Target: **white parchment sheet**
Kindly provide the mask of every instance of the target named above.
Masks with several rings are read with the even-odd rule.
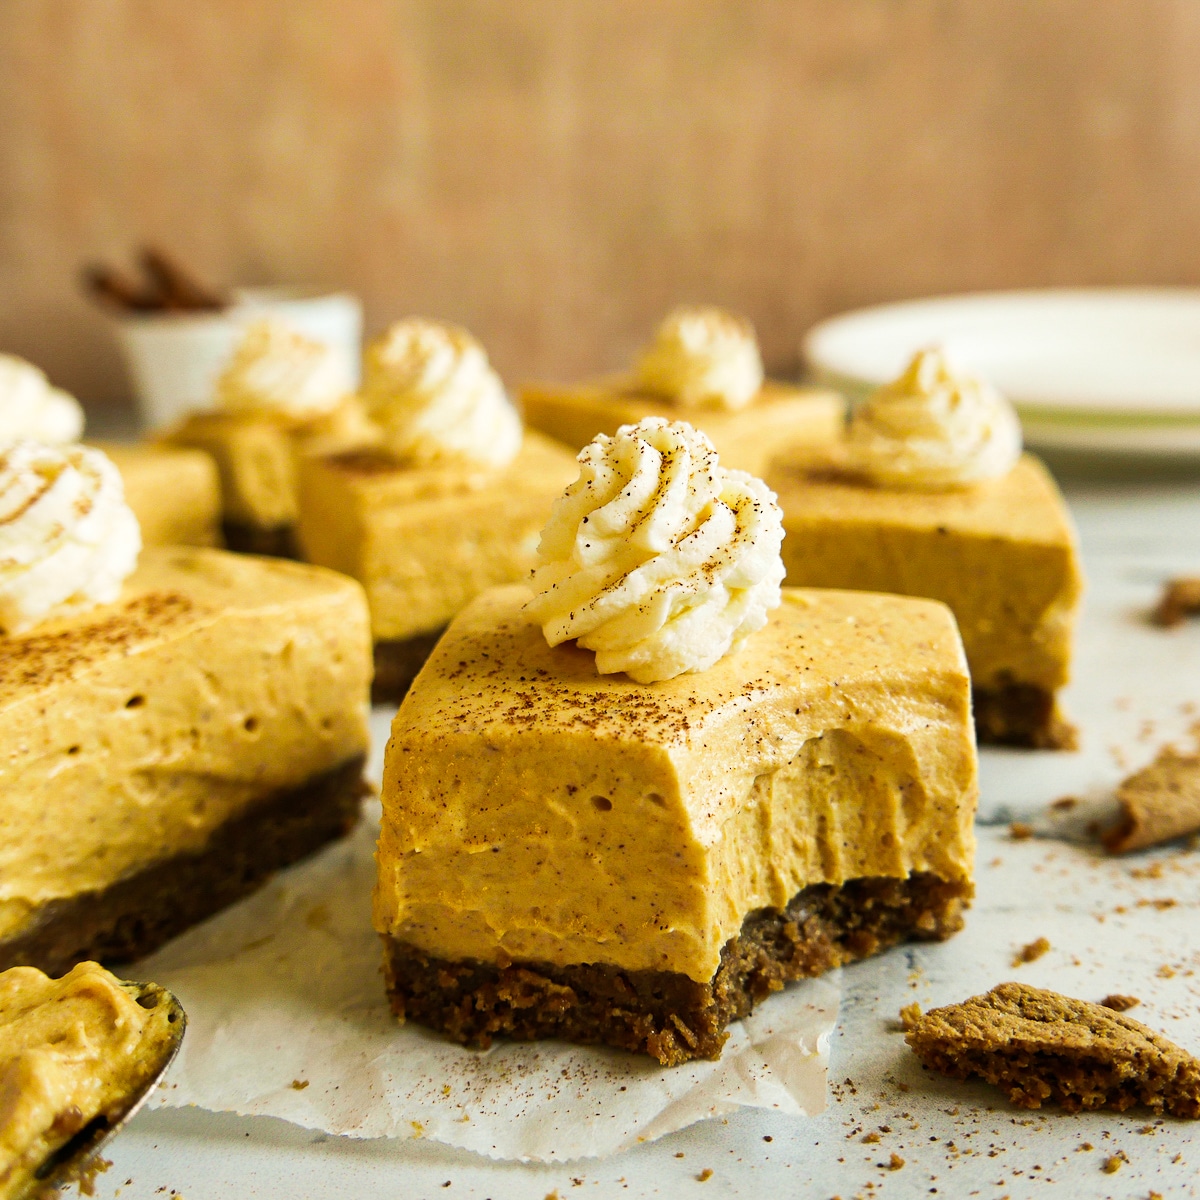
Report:
[[[372,804],[361,827],[347,841],[278,876],[258,894],[187,934],[139,965],[133,974],[164,984],[178,996],[188,1014],[189,1028],[179,1057],[156,1103],[279,1118],[326,1132],[357,1137],[423,1137],[502,1159],[545,1161],[608,1155],[746,1105],[809,1116],[824,1109],[829,1037],[836,1017],[840,988],[837,976],[795,984],[733,1027],[721,1059],[665,1069],[643,1056],[554,1042],[498,1044],[485,1053],[463,1049],[413,1024],[401,1026],[388,1010],[382,980],[380,943],[369,922],[378,808]]]

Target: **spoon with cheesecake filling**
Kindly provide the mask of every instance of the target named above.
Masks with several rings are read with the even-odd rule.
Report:
[[[175,997],[156,984],[121,981],[95,962],[83,962],[57,980],[32,967],[17,966],[0,974],[0,1200],[27,1200],[50,1193],[56,1186],[86,1177],[98,1151],[140,1108],[172,1062],[184,1035],[186,1016]]]

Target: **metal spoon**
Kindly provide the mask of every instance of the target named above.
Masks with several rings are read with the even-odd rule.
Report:
[[[187,1022],[186,1014],[176,998],[158,984],[121,981],[121,986],[145,1009],[155,1009],[166,1004],[165,1020],[171,1029],[161,1048],[161,1055],[148,1079],[136,1089],[79,1129],[66,1143],[50,1154],[34,1174],[28,1185],[18,1192],[14,1200],[35,1200],[53,1193],[54,1189],[87,1178],[102,1147],[121,1130],[143,1105],[173,1062],[183,1038]]]

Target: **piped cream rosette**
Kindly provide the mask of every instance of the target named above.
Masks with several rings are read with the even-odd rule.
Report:
[[[32,364],[16,356],[0,354],[0,445],[26,439],[57,445],[78,441],[84,427],[84,411],[72,395],[51,385],[43,372]]]
[[[624,672],[641,684],[706,670],[766,623],[768,612],[781,603],[783,517],[772,493],[758,478],[723,468],[709,439],[686,423],[649,418],[609,436],[601,434],[579,454],[580,476],[557,502],[543,532],[532,582],[537,593],[526,608],[552,646],[571,640],[594,653],[600,673]]]
[[[59,448],[22,440],[0,450],[0,631],[17,634],[49,616],[64,615],[116,600],[126,577],[135,569],[142,542],[137,519],[125,501],[122,479],[115,465],[100,451],[79,445]]]
[[[671,312],[657,330],[654,341],[643,352],[636,366],[636,381],[641,388],[672,401],[681,408],[711,408],[734,411],[744,408],[760,393],[765,375],[754,330],[749,322],[716,307],[680,307]]]
[[[876,390],[855,411],[846,436],[847,463],[855,470],[881,486],[919,490],[939,490],[966,487],[1008,474],[1021,455],[1022,438],[1019,419],[1010,402],[994,387],[970,374],[953,369],[942,350],[934,348],[918,352],[898,380]]]
[[[347,400],[352,390],[344,368],[335,351],[325,343],[305,336],[277,318],[267,317],[249,323],[230,360],[217,380],[216,395],[218,407],[230,413],[277,415],[299,423],[312,421],[330,414]]]
[[[386,446],[399,458],[416,464],[455,463],[498,469],[508,465],[520,450],[523,434],[521,420],[481,345],[467,331],[450,324],[415,318],[396,322],[370,346],[365,361],[363,396],[370,417],[382,430]]]

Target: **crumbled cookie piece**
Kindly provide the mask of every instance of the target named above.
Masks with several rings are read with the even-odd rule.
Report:
[[[1028,840],[1034,836],[1034,830],[1032,826],[1025,822],[1015,821],[1010,824],[1010,835],[1013,840]]]
[[[1023,946],[1015,955],[1012,963],[1014,967],[1033,962],[1045,955],[1051,948],[1051,944],[1047,938],[1042,936]]]
[[[1200,578],[1191,578],[1185,577],[1168,581],[1152,616],[1154,623],[1164,627],[1175,627],[1184,622],[1187,617],[1200,614]]]
[[[1135,1020],[1107,1008],[1018,983],[1004,983],[985,994],[925,1014],[906,1034],[907,1043],[927,1066],[953,1078],[979,1077],[1003,1089],[1014,1104],[1031,1109],[1054,1102],[1068,1111],[1105,1108],[1121,1112],[1137,1103],[1179,1117],[1200,1118],[1200,1060]]]
[[[1115,993],[1107,996],[1100,1002],[1101,1006],[1117,1012],[1124,1012],[1138,1006],[1141,1002],[1139,998],[1130,995]]]
[[[1183,754],[1169,746],[1164,748],[1150,765],[1128,777],[1118,787],[1116,796],[1123,812],[1119,823],[1103,835],[1104,844],[1111,853],[1125,853],[1176,839],[1200,830],[1200,754]]]

